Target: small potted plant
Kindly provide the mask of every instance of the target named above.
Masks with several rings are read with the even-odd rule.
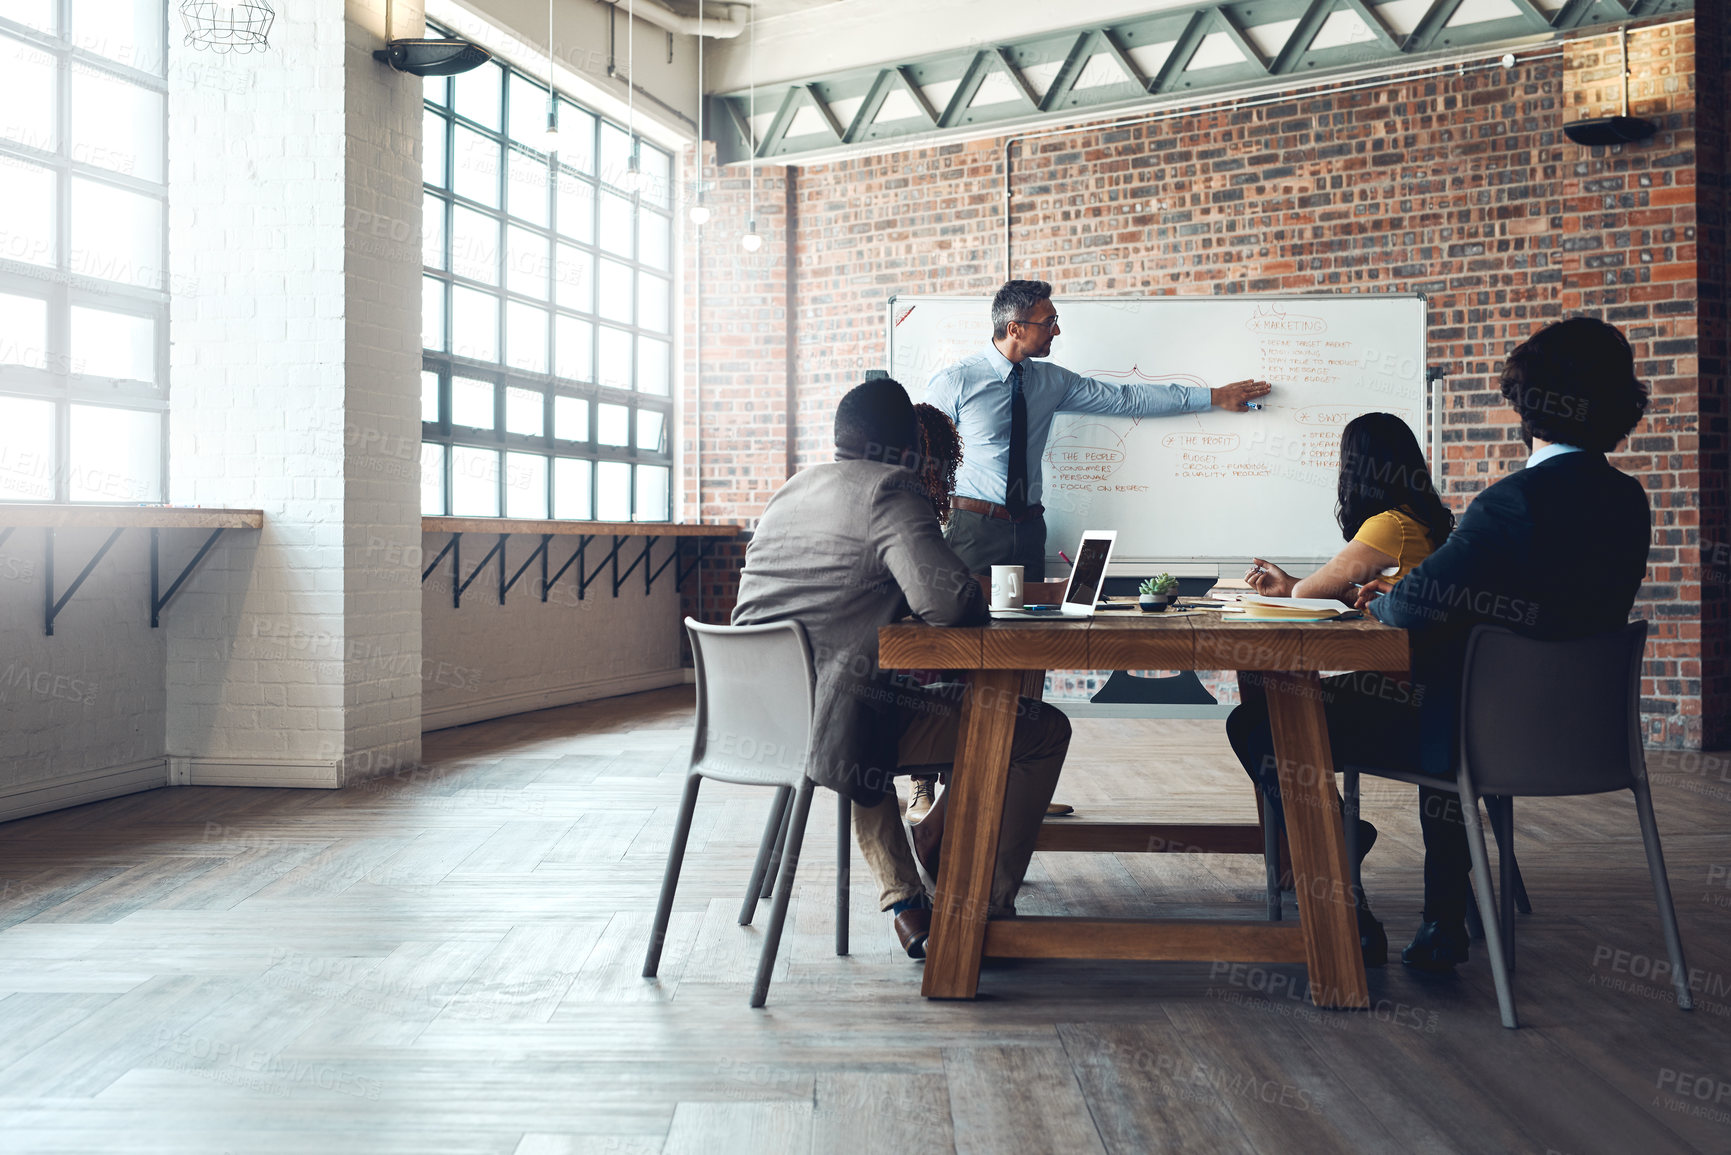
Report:
[[[1178,580],[1169,573],[1163,573],[1157,576],[1145,579],[1140,585],[1138,603],[1141,610],[1145,612],[1164,612],[1170,604],[1178,586]]]

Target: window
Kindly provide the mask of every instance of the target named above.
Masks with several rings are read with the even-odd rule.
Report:
[[[158,503],[165,497],[168,283],[166,254],[165,3],[161,0],[28,0],[0,5],[0,264],[0,501]]]
[[[671,155],[638,139],[639,168],[650,179],[638,191],[624,187],[633,142],[629,134],[511,67],[492,62],[466,74],[424,81],[425,152],[423,469],[423,513],[438,515],[660,521],[671,517],[672,336],[675,300],[672,280]],[[559,152],[550,158],[539,142],[550,99],[558,101]]]

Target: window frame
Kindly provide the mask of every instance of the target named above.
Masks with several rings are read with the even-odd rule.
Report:
[[[587,173],[512,137],[512,99],[528,91],[547,95],[547,81],[496,57],[500,87],[497,131],[460,110],[456,78],[428,78],[444,86],[437,100],[423,91],[423,125],[438,122],[443,133],[441,185],[423,182],[423,203],[435,198],[443,202],[440,268],[423,265],[423,286],[436,281],[442,300],[441,350],[423,347],[422,370],[437,377],[438,421],[423,421],[422,441],[445,445],[442,509],[455,514],[454,451],[461,446],[498,452],[498,517],[510,518],[507,452],[532,452],[547,458],[545,503],[548,520],[594,521],[600,508],[599,463],[631,464],[627,521],[671,522],[678,491],[674,450],[677,385],[677,239],[670,187],[664,205],[611,183],[602,168],[602,141],[607,130],[626,131],[555,87],[550,90],[560,104],[562,137],[584,126],[592,135],[587,154],[594,172]],[[602,328],[627,332],[631,342],[630,382],[637,384],[643,339],[664,342],[669,355],[665,392],[655,393],[601,381]],[[499,225],[493,284],[455,272],[454,234],[457,207],[481,213]],[[484,292],[498,302],[494,339],[497,359],[489,362],[454,351],[456,287]],[[456,192],[458,126],[500,147],[495,207]],[[545,373],[509,365],[508,318],[512,301],[531,306],[546,316]],[[545,298],[510,288],[510,229],[527,230],[544,243],[547,256]],[[511,155],[522,154],[548,169],[544,225],[511,212]],[[454,376],[493,384],[493,429],[485,430],[453,424],[452,383]],[[602,318],[599,282],[603,258],[625,262],[633,272],[630,324]],[[555,501],[558,468],[553,463],[562,458],[588,461],[591,473],[587,517],[561,516]],[[628,196],[632,203],[632,256],[623,259],[602,246],[600,233],[603,192]],[[557,332],[561,316],[590,326],[587,380],[559,375]],[[558,304],[560,246],[574,248],[588,257],[588,310]],[[537,435],[506,432],[506,388],[528,389],[541,395],[542,433]],[[568,179],[588,186],[588,229],[570,234],[561,232],[559,183]],[[554,398],[579,398],[588,405],[587,440],[575,441],[554,437]],[[647,274],[667,281],[668,314],[663,329],[646,326],[638,312],[640,278]],[[639,516],[639,466],[667,469],[667,502],[658,517]],[[629,411],[627,445],[614,446],[599,442],[599,404],[624,405]],[[648,220],[667,228],[667,268],[658,268],[639,259],[640,233]],[[659,412],[662,422],[661,448],[638,448],[640,413]],[[671,175],[677,157],[637,134],[638,149],[660,152]]]
[[[174,280],[169,260],[168,119],[167,48],[170,34],[168,0],[161,0],[162,74],[149,72],[78,47],[73,38],[72,0],[58,0],[53,7],[57,32],[46,32],[0,15],[0,33],[53,57],[55,73],[54,104],[55,143],[52,150],[0,137],[0,165],[30,165],[48,170],[54,178],[54,264],[46,267],[0,259],[0,293],[47,301],[43,368],[0,364],[0,395],[49,402],[53,405],[53,434],[50,448],[52,503],[148,505],[165,503],[168,495],[170,386],[169,323]],[[72,128],[72,78],[78,68],[101,72],[159,95],[162,101],[161,138],[163,180],[152,181],[76,159]],[[152,198],[160,205],[159,285],[156,289],[99,278],[72,268],[73,187],[80,179]],[[111,495],[96,499],[72,500],[71,409],[78,404],[159,414],[157,497],[127,500]],[[72,309],[88,307],[150,319],[154,327],[153,383],[76,373],[71,345]],[[41,501],[0,494],[0,502]]]

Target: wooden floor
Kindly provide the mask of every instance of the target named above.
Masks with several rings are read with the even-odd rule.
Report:
[[[1302,967],[1031,963],[987,968],[976,1003],[922,1002],[918,965],[898,957],[864,865],[856,856],[851,957],[833,956],[833,808],[822,794],[767,1010],[745,1005],[761,932],[734,922],[768,794],[720,785],[705,789],[659,982],[638,977],[689,743],[690,691],[673,689],[430,734],[426,772],[337,792],[207,788],[162,790],[0,826],[0,1149],[9,1152],[625,1153],[802,1152],[1727,1152],[1731,1132],[1731,760],[1654,754],[1655,801],[1699,1005],[1692,1015],[1673,1007],[1632,805],[1626,796],[1521,803],[1516,814],[1533,914],[1520,920],[1517,989],[1525,1029],[1502,1030],[1482,949],[1456,979],[1425,979],[1395,966],[1371,973],[1371,1012],[1315,1012],[1302,998]],[[1254,807],[1216,722],[1080,721],[1060,796],[1087,817],[1246,820]],[[1020,903],[1023,913],[1258,915],[1260,863],[1244,857],[1039,855]],[[1366,781],[1366,813],[1383,831],[1366,871],[1370,894],[1399,949],[1417,922],[1421,860],[1411,789]]]

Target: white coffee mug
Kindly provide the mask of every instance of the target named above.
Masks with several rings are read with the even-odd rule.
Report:
[[[1001,610],[1022,608],[1024,604],[1023,585],[1024,567],[1020,565],[993,565],[991,569],[991,608]]]

